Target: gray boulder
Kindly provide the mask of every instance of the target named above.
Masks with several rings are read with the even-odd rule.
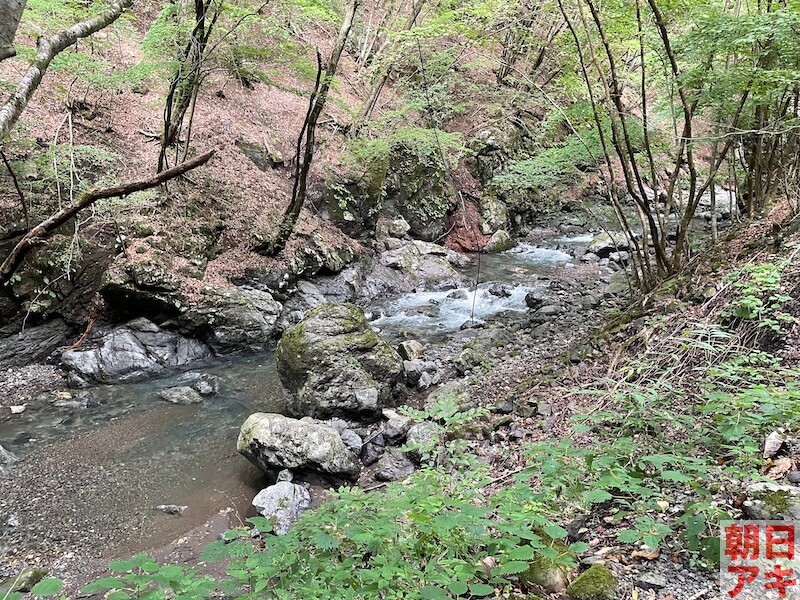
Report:
[[[382,415],[388,420],[384,423],[383,434],[387,442],[391,444],[396,444],[402,442],[405,438],[410,428],[413,426],[414,422],[412,418],[400,414],[393,410],[385,409]]]
[[[527,293],[525,297],[525,302],[528,307],[532,309],[537,309],[545,303],[547,299],[545,295],[540,290],[536,290]]]
[[[199,403],[203,401],[203,399],[199,392],[194,388],[189,386],[177,386],[160,391],[158,394],[160,398],[174,404],[183,405],[187,405]]]
[[[8,472],[10,468],[13,463],[17,462],[17,457],[12,453],[0,445],[0,477],[4,477]]]
[[[375,478],[380,481],[396,481],[404,479],[412,474],[415,469],[414,463],[400,452],[392,449],[385,452],[382,457],[378,460],[375,471]]]
[[[442,385],[434,391],[429,394],[424,403],[425,410],[430,412],[438,408],[451,405],[460,411],[465,410],[474,406],[472,398],[463,380],[454,380]]]
[[[462,349],[453,359],[453,363],[457,371],[462,374],[482,364],[487,358],[487,353],[496,348],[502,347],[512,342],[513,337],[510,331],[501,325],[496,325],[480,330],[477,336],[472,340],[464,345]]]
[[[435,447],[440,443],[442,430],[439,426],[432,422],[428,421],[414,424],[408,431],[406,439],[406,445],[412,448],[407,451],[407,455],[415,462],[420,462],[422,458],[424,450]]]
[[[334,429],[314,423],[269,413],[255,413],[250,416],[241,427],[237,445],[237,451],[267,473],[283,469],[304,469],[348,477],[356,477],[360,469],[354,457],[347,448],[339,435]]]
[[[512,296],[512,289],[508,286],[495,282],[487,286],[487,291],[492,295],[501,298],[506,298]]]
[[[564,311],[563,307],[555,304],[550,304],[541,307],[536,311],[535,316],[547,317],[551,317],[560,314]]]
[[[190,386],[202,396],[210,396],[218,393],[221,383],[221,377],[207,373],[201,373],[191,382]]]
[[[792,485],[781,485],[770,482],[758,482],[749,486],[746,492],[747,498],[742,505],[743,512],[751,519],[762,520],[784,520],[795,521],[800,519],[800,488]]]
[[[417,385],[421,377],[425,371],[425,363],[419,359],[415,359],[413,360],[407,360],[403,361],[403,369],[406,383],[412,387]]]
[[[380,239],[388,237],[398,238],[402,238],[410,231],[411,227],[407,221],[401,216],[399,216],[393,219],[388,219],[384,218],[378,219],[376,226],[376,238]]]
[[[456,287],[462,283],[462,278],[454,268],[452,264],[458,264],[463,260],[460,255],[436,244],[414,240],[407,242],[398,242],[398,247],[382,252],[369,266],[355,286],[357,297],[362,300],[369,300],[391,294],[407,293],[416,290]]]
[[[310,493],[302,486],[286,481],[278,481],[277,483],[260,491],[253,499],[252,504],[259,514],[272,522],[274,534],[281,535],[286,534],[300,517],[311,505]]]
[[[488,253],[495,253],[507,250],[513,246],[513,241],[510,235],[507,231],[500,229],[493,234],[483,248],[483,252]]]
[[[385,451],[386,440],[382,434],[378,434],[370,438],[367,442],[363,444],[360,454],[360,459],[365,466],[369,466],[378,461]]]
[[[425,347],[419,342],[415,340],[408,340],[400,343],[397,349],[400,356],[405,360],[413,360],[418,359],[425,353]]]
[[[245,350],[250,351],[262,350],[269,345],[273,337],[276,322],[282,311],[282,306],[267,292],[249,288],[233,288],[227,289],[205,288],[199,301],[184,312],[181,318],[190,326],[202,332],[207,336],[209,344],[215,352],[226,353]]]
[[[297,282],[295,290],[283,305],[282,311],[280,317],[276,323],[276,327],[279,331],[283,331],[301,321],[306,311],[312,308],[328,302],[323,292],[317,284],[309,281],[302,280]]]
[[[67,326],[62,320],[56,319],[39,326],[25,328],[22,332],[13,334],[7,337],[0,337],[0,369],[18,366],[23,366],[45,358],[58,347],[64,345],[67,339]]]
[[[210,356],[210,350],[205,344],[162,329],[148,320],[141,318],[113,330],[102,338],[96,347],[85,350],[68,350],[62,354],[62,364],[84,380],[96,383],[114,383],[134,381],[165,373],[168,369],[185,365],[193,361]]]
[[[352,452],[357,455],[361,452],[363,441],[361,437],[357,433],[351,429],[344,429],[339,432],[341,438],[346,447]]]
[[[351,304],[325,304],[310,310],[299,324],[287,330],[279,342],[276,355],[277,368],[282,382],[292,396],[289,406],[290,414],[324,419],[335,416],[379,419],[383,404],[391,395],[393,387],[403,371],[402,360],[389,344],[377,335],[367,324],[362,308]]]
[[[611,253],[629,249],[629,243],[626,235],[622,232],[604,232],[595,236],[588,246],[586,250],[600,258],[608,258]]]

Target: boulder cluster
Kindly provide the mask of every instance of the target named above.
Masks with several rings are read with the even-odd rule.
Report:
[[[326,478],[331,481],[357,480],[365,467],[371,467],[372,476],[379,481],[395,481],[410,475],[421,458],[419,451],[403,452],[397,448],[405,442],[415,446],[437,444],[439,431],[432,423],[419,423],[386,407],[397,386],[408,382],[408,365],[413,368],[425,352],[424,345],[414,341],[403,342],[396,350],[370,327],[361,308],[350,303],[323,303],[307,311],[303,319],[285,330],[276,350],[277,370],[283,385],[289,393],[288,414],[258,413],[250,415],[241,428],[236,450],[277,482],[259,492],[252,502],[256,510],[271,521],[276,534],[286,533],[294,522],[311,504],[308,489],[292,480],[295,474]]]

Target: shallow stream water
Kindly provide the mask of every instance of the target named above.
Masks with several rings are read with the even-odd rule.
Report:
[[[507,312],[526,312],[525,296],[531,291],[544,288],[550,279],[563,277],[572,259],[571,255],[559,249],[522,243],[503,253],[473,256],[471,264],[463,270],[467,284],[463,288],[409,294],[377,303],[371,307],[372,326],[389,340],[404,336],[435,344],[442,341],[472,318],[483,321]],[[564,245],[582,243],[583,237],[557,239],[552,242]],[[504,288],[503,293],[492,293],[498,285]]]

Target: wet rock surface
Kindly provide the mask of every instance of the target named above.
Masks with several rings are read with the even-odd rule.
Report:
[[[93,343],[95,347],[84,350],[68,350],[62,354],[61,359],[64,366],[85,381],[93,383],[114,383],[135,381],[165,373],[170,369],[189,364],[200,359],[208,357],[211,353],[208,347],[201,342],[164,330],[147,319],[140,318],[112,330]]]
[[[203,399],[199,392],[192,387],[188,386],[176,386],[162,391],[158,394],[160,398],[171,403],[181,405],[187,405],[199,403],[203,401]]]

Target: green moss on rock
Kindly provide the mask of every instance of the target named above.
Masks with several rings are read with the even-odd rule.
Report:
[[[531,562],[529,568],[519,576],[521,580],[538,586],[549,593],[564,593],[567,588],[571,569],[563,563],[568,562],[574,563],[575,556],[563,542],[552,538],[542,531],[536,531],[542,537],[544,542],[548,544],[552,550],[556,551],[559,558],[564,560],[557,562],[552,558],[540,554]]]
[[[615,577],[607,567],[597,564],[592,566],[572,582],[567,589],[568,596],[574,600],[615,600],[617,584]]]
[[[311,416],[317,418],[327,418],[333,416],[348,416],[379,417],[384,402],[391,396],[392,389],[402,373],[402,360],[389,344],[374,332],[367,322],[362,309],[354,304],[323,304],[308,311],[299,324],[286,330],[278,346],[276,356],[277,370],[283,384],[293,397],[288,410],[295,416]]]

